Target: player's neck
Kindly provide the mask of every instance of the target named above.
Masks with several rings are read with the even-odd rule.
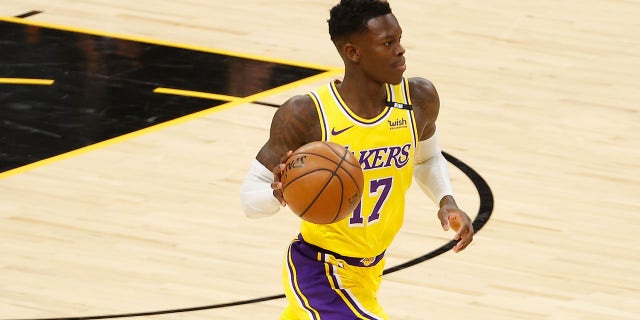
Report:
[[[347,74],[342,82],[338,82],[336,86],[341,97],[353,112],[364,118],[372,118],[380,114],[385,107],[386,95],[386,91],[384,84],[366,79],[362,79],[359,77],[350,76]]]

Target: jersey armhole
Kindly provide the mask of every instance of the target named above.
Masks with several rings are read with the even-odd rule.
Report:
[[[403,78],[402,84],[404,89],[404,97],[407,104],[412,105],[412,103],[410,95],[410,90],[409,81],[407,78]]]
[[[413,111],[414,110],[407,110],[408,114],[410,118],[410,122],[412,127],[412,132],[413,138],[414,148],[417,147],[417,143],[419,139],[419,137],[416,120],[415,119],[415,115]],[[401,83],[403,90],[403,99],[404,97],[406,103],[410,105],[412,105],[411,97],[410,94],[410,90],[409,79],[405,78],[403,78],[402,85]]]
[[[307,94],[310,96],[315,106],[318,117],[320,124],[321,133],[322,141],[328,141],[328,132],[326,126],[326,121],[324,113],[323,113],[320,100],[316,91],[313,91]]]

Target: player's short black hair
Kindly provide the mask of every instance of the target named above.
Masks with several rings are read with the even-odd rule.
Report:
[[[383,0],[341,0],[339,4],[335,5],[330,11],[330,17],[328,21],[329,29],[331,40],[335,41],[355,33],[363,32],[367,30],[367,22],[373,18],[391,13],[391,9],[388,3]]]

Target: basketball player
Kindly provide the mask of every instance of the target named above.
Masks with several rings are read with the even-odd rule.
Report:
[[[455,229],[457,243],[453,249],[458,252],[466,248],[473,239],[474,232],[470,217],[456,206],[446,163],[438,144],[438,133],[435,122],[439,111],[439,97],[432,83],[422,78],[405,78],[405,50],[400,42],[402,31],[387,2],[378,0],[343,0],[330,10],[329,29],[330,36],[345,64],[345,73],[342,81],[336,80],[306,95],[294,96],[277,110],[272,120],[269,139],[259,151],[242,186],[241,196],[245,214],[250,217],[270,216],[287,204],[282,197],[280,177],[286,157],[294,150],[307,143],[320,140],[335,142],[345,146],[357,156],[364,172],[364,191],[360,204],[348,218],[332,224],[320,225],[302,221],[300,233],[290,245],[284,262],[283,281],[289,304],[280,319],[389,319],[376,298],[384,266],[384,254],[404,221],[405,194],[413,179],[440,208],[437,215],[444,230]]]

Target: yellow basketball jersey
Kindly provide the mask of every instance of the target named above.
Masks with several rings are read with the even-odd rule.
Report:
[[[320,120],[323,140],[338,143],[348,148],[360,162],[364,173],[364,188],[361,202],[351,215],[342,221],[326,225],[320,225],[302,221],[301,233],[306,242],[346,256],[355,257],[372,257],[378,255],[387,249],[403,223],[405,203],[405,194],[412,182],[413,160],[417,137],[417,132],[410,99],[407,78],[397,85],[387,85],[387,101],[385,110],[373,119],[364,119],[353,113],[340,96],[334,81],[308,94],[315,103]]]

